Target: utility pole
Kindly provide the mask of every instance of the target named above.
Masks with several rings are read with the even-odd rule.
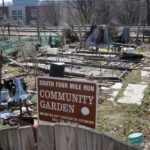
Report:
[[[147,6],[147,24],[150,25],[150,0],[146,0]]]
[[[2,49],[0,49],[0,83],[1,85],[2,73]]]
[[[2,53],[2,49],[0,49],[0,98],[1,100],[1,95],[2,83],[2,58],[3,60]]]
[[[5,5],[4,0],[2,0],[2,21],[4,21],[5,17]],[[3,35],[4,40],[5,38],[5,33],[4,35],[5,30],[4,32],[4,26],[2,22],[1,28]]]
[[[36,20],[37,28],[38,40],[40,43],[41,45],[41,40],[40,31],[39,18],[39,9],[37,12],[37,16]]]

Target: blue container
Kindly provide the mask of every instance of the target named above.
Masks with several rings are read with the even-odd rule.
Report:
[[[0,92],[0,102],[7,102],[8,101],[9,91],[6,89],[2,89]]]
[[[131,145],[132,144],[141,144],[143,141],[144,137],[142,133],[138,132],[136,133],[129,134],[128,139]]]

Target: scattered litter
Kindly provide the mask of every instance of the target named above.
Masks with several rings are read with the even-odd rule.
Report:
[[[5,112],[1,112],[0,115],[1,120],[2,119],[6,119],[11,117],[16,115],[13,113]]]
[[[17,116],[21,115],[20,114],[20,110],[14,110],[13,113],[14,114]],[[22,113],[28,112],[27,111],[26,107],[22,107]],[[28,107],[28,109],[30,112],[34,112],[32,111],[34,110]]]
[[[135,133],[129,134],[128,139],[131,145],[132,144],[139,144],[139,145],[143,142],[144,138],[143,134],[140,132]]]
[[[57,55],[58,53],[58,48],[52,48],[49,46],[41,46],[40,48],[39,46],[39,51],[42,52],[47,52],[45,53],[50,54]]]

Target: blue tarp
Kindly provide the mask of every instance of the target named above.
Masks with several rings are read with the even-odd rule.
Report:
[[[96,39],[98,35],[99,31],[99,27],[95,28],[94,30],[90,35],[86,41],[87,44],[92,45],[96,45]]]
[[[130,41],[130,31],[129,27],[124,27],[122,32],[121,39],[124,43],[129,43]]]
[[[20,100],[21,99],[23,101],[28,99],[28,96],[24,90],[22,86],[22,83],[20,79],[18,78],[16,78],[15,81],[16,91],[14,96],[13,97],[14,101],[16,101],[16,102]]]
[[[99,26],[97,27],[96,27],[92,33],[90,35],[86,41],[86,42],[88,45],[92,45],[98,47],[101,45],[99,44],[105,44],[110,45],[112,41],[111,36],[110,28],[106,26]]]
[[[3,88],[0,92],[0,102],[4,102],[8,101],[9,91],[8,90]]]

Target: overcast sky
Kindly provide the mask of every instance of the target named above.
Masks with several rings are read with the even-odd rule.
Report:
[[[4,0],[5,3],[6,4],[10,2],[11,4],[12,2],[12,0]],[[1,5],[3,0],[0,0],[0,3]],[[36,0],[30,0],[33,1],[38,1]],[[41,1],[43,0],[39,0]],[[18,1],[19,1],[20,0],[18,0]]]
[[[5,3],[10,2],[13,0],[4,0],[5,1],[3,2],[7,2]],[[1,0],[0,1],[1,5],[2,3],[3,0]]]

